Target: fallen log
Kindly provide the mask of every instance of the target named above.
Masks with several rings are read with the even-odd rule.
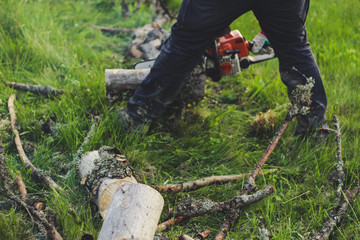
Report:
[[[146,185],[137,183],[133,175],[133,171],[125,156],[121,155],[117,148],[103,146],[99,150],[86,153],[81,159],[78,165],[78,171],[82,179],[82,184],[94,195],[95,201],[100,213],[104,220],[98,239],[151,239],[154,237],[156,228],[161,214],[164,202],[163,198],[157,191]]]
[[[155,21],[151,24],[147,24],[144,26],[133,30],[132,40],[131,44],[127,48],[127,52],[130,57],[141,58],[147,60],[156,58],[159,54],[162,46],[166,39],[169,37],[169,33],[160,26],[162,25],[161,21]]]
[[[105,69],[106,94],[108,101],[112,102],[116,101],[120,97],[121,97],[123,92],[130,90],[135,90],[141,83],[149,73],[151,69],[137,69],[139,70],[131,69]]]
[[[123,97],[123,91],[134,91],[142,82],[150,71],[150,69],[105,69],[106,92],[106,96],[109,102],[114,102]],[[203,64],[198,64],[194,69],[190,76],[181,90],[176,99],[168,108],[167,114],[169,118],[173,113],[176,116],[181,116],[183,110],[189,106],[197,103],[201,101],[205,96],[205,87],[206,73]]]
[[[115,192],[98,238],[99,240],[120,239],[153,239],[157,225],[164,203],[162,196],[156,191],[147,185],[134,183],[130,183],[122,186]]]

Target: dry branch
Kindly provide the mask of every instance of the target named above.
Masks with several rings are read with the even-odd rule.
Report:
[[[178,184],[172,184],[164,185],[159,187],[157,186],[151,186],[155,189],[160,192],[167,193],[176,193],[182,191],[186,192],[195,190],[212,184],[218,184],[216,183],[223,184],[225,183],[239,181],[245,178],[250,176],[250,174],[240,174],[238,175],[214,176],[204,178],[193,181],[190,181]],[[269,170],[264,172],[263,174],[270,174],[274,172],[278,171],[278,169],[271,169]]]
[[[123,28],[117,28],[105,27],[101,26],[91,25],[92,28],[101,30],[103,32],[107,32],[107,33],[115,35],[116,34],[126,34],[133,33],[134,31],[133,29]]]
[[[194,238],[194,240],[202,240],[207,238],[210,234],[210,230],[207,229],[202,232],[197,234],[196,235]]]
[[[32,206],[28,204],[13,193],[10,188],[11,182],[11,177],[5,164],[5,159],[3,155],[3,147],[0,143],[0,175],[2,178],[0,192],[3,195],[8,199],[13,201],[17,203],[28,213],[30,217],[35,223],[39,228],[40,230],[45,229],[50,239],[55,240],[62,240],[61,235],[57,231],[54,226],[47,221],[45,216],[42,212],[38,211]]]
[[[178,240],[193,240],[195,239],[186,234],[183,234],[179,236]]]
[[[42,181],[44,181],[47,186],[56,190],[62,190],[54,181],[51,177],[47,176],[42,170],[35,167],[30,161],[26,155],[24,150],[22,146],[19,132],[16,127],[16,119],[14,102],[16,97],[13,93],[9,98],[8,103],[8,107],[10,115],[11,126],[12,130],[15,135],[14,140],[21,160],[23,164],[27,170],[31,169],[32,171],[32,175],[37,177],[38,178]]]
[[[47,96],[51,96],[60,95],[64,93],[64,90],[60,90],[49,86],[36,85],[28,84],[23,84],[12,82],[7,82],[6,85],[7,86],[11,88],[12,88],[23,91],[29,91],[35,94],[37,94]]]
[[[8,189],[5,188],[6,192],[2,192],[3,195],[12,200],[16,202],[21,206],[27,211],[31,218],[35,218],[40,222],[36,222],[41,225],[45,228],[48,235],[50,239],[56,240],[60,240],[64,239],[61,236],[52,224],[47,221],[45,215],[41,212],[37,210],[32,206],[27,205],[24,201],[19,198],[13,193]]]
[[[17,173],[16,182],[18,186],[18,190],[20,194],[22,200],[26,200],[26,197],[27,193],[26,186],[23,181],[22,177],[19,171],[17,171]]]
[[[185,218],[181,216],[180,217],[174,218],[172,218],[162,223],[157,226],[156,232],[160,232],[164,231],[168,229],[173,225],[180,222]]]
[[[337,162],[335,166],[335,172],[336,180],[338,184],[337,188],[336,193],[337,198],[340,199],[342,193],[342,189],[344,184],[345,178],[345,174],[343,170],[344,162],[342,159],[342,154],[341,139],[340,124],[338,119],[336,115],[334,115],[333,119],[336,130],[336,138],[337,146],[336,158]]]
[[[223,202],[214,202],[210,200],[204,200],[200,201],[189,198],[186,199],[177,206],[175,210],[175,217],[184,216],[182,217],[189,218],[199,216],[206,214],[220,212],[226,212],[234,208],[239,209],[257,202],[273,193],[275,190],[273,186],[269,185],[251,195],[237,195],[231,200]]]
[[[360,191],[360,184],[353,189],[346,192],[344,201],[340,206],[340,204],[333,210],[331,212],[329,216],[329,220],[324,223],[322,229],[309,238],[309,240],[325,240],[329,238],[333,231],[341,222],[347,211],[351,206],[353,203],[355,199],[356,195],[358,195]]]
[[[201,233],[195,234],[197,235],[193,238],[187,235],[188,234],[183,234],[179,236],[178,240],[202,240],[206,239],[209,235],[210,234],[210,230],[207,229]]]
[[[235,220],[236,219],[237,219],[239,215],[239,211],[236,209],[232,209],[227,215],[215,238],[215,240],[222,240],[226,237],[227,233]]]
[[[257,176],[260,172],[262,167],[265,163],[270,155],[272,153],[278,142],[281,137],[286,129],[289,123],[289,122],[294,118],[289,115],[291,114],[287,114],[284,121],[282,123],[275,134],[274,138],[269,145],[264,153],[261,158],[256,165],[245,184],[243,190],[242,195],[245,195],[251,192],[255,189],[255,180]]]

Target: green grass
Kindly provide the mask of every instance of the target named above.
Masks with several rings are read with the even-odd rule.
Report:
[[[144,4],[138,11],[132,9],[127,17],[123,16],[120,1],[100,0],[78,1],[27,1],[3,0],[0,12],[0,80],[36,84],[45,84],[66,90],[64,95],[50,99],[12,90],[0,83],[0,133],[8,160],[7,164],[14,178],[17,170],[21,171],[29,192],[37,194],[48,203],[46,213],[54,219],[57,228],[64,239],[80,239],[84,232],[97,236],[101,228],[102,220],[91,205],[90,199],[75,173],[67,180],[64,176],[74,160],[74,156],[89,129],[94,116],[100,116],[101,120],[87,150],[94,150],[104,145],[117,146],[130,160],[141,181],[148,184],[160,185],[167,182],[177,182],[215,175],[237,174],[250,172],[265,150],[275,130],[270,129],[261,135],[254,134],[250,125],[256,114],[272,109],[276,117],[277,128],[286,114],[288,101],[285,86],[281,83],[276,59],[257,65],[235,77],[222,79],[219,83],[207,82],[207,98],[198,105],[188,110],[175,128],[170,126],[152,130],[149,134],[128,134],[119,126],[112,110],[125,102],[112,105],[107,102],[105,94],[104,69],[109,68],[129,68],[135,60],[126,58],[123,49],[131,42],[128,35],[111,36],[94,29],[90,25],[133,28],[149,23],[154,15]],[[336,145],[333,135],[321,146],[292,137],[296,122],[292,122],[264,168],[279,168],[278,173],[257,178],[260,188],[271,183],[277,190],[273,195],[246,209],[232,228],[228,237],[234,239],[257,239],[260,225],[264,222],[274,239],[302,239],[320,228],[334,204],[334,191],[327,178],[334,168]],[[332,1],[318,0],[312,1],[307,22],[308,37],[322,74],[329,101],[327,113],[328,120],[335,114],[340,118],[343,137],[343,157],[345,161],[346,182],[345,189],[355,186],[359,180],[360,99],[358,91],[360,57],[358,47],[360,43],[360,2],[356,0],[338,0]],[[22,166],[12,139],[12,132],[5,120],[8,119],[7,101],[11,93],[17,93],[16,109],[19,129],[27,153],[34,165],[50,172],[52,177],[65,188],[65,192],[51,192],[42,184],[34,182]],[[38,233],[28,216],[17,208],[0,210],[0,239],[34,239]],[[208,198],[217,201],[229,200],[242,189],[243,182],[229,184],[210,186],[190,193],[164,194],[166,208],[175,206],[183,197]],[[215,236],[225,215],[218,214],[194,218],[173,227],[166,233],[172,240],[181,233],[192,235],[207,228],[212,232],[211,237]],[[335,239],[360,239],[360,201],[356,200],[351,210],[346,215],[340,227],[335,230]],[[231,25],[233,29],[238,29],[250,40],[259,30],[256,18],[248,12]],[[42,130],[42,124],[57,116],[51,134],[45,134]],[[173,0],[168,2],[172,11],[176,11],[181,1]],[[166,214],[164,210],[162,221]]]

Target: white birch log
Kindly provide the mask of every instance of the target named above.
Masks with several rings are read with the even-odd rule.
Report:
[[[99,235],[98,240],[115,240],[122,239],[149,240],[154,238],[155,232],[164,203],[162,196],[157,191],[146,185],[142,184],[125,184],[118,189],[114,195]]]
[[[98,207],[101,216],[105,219],[98,239],[153,239],[164,203],[163,199],[159,192],[146,185],[138,184],[136,180],[133,176],[133,173],[126,157],[120,154],[119,150],[114,147],[108,147],[104,146],[98,150],[86,153],[81,159],[77,167],[83,183],[94,196],[95,203]]]
[[[98,188],[97,193],[95,197],[95,203],[98,208],[99,212],[104,219],[111,202],[112,197],[119,187],[127,183],[137,183],[136,179],[131,176],[120,179],[106,177],[99,179],[100,185]],[[99,151],[86,152],[79,163],[79,173],[83,180],[86,181],[86,179],[92,172],[96,166],[95,161],[100,159]],[[94,189],[89,189],[92,190]]]
[[[135,90],[141,83],[145,78],[150,71],[150,69],[136,69],[138,70],[132,69],[106,69],[105,72],[106,90],[106,94],[108,101],[112,102],[116,100],[122,92],[129,90]]]

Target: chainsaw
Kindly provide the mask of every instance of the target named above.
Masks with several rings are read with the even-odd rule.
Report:
[[[248,69],[250,65],[275,58],[275,56],[269,44],[263,47],[269,49],[263,54],[251,56],[250,53],[253,43],[245,40],[245,39],[237,29],[230,32],[214,41],[211,45],[205,52],[202,58],[202,65],[203,63],[207,74],[214,81],[219,81],[224,76],[231,76],[239,74],[242,71]],[[156,59],[151,59],[134,64],[134,69],[144,69],[152,67]]]

